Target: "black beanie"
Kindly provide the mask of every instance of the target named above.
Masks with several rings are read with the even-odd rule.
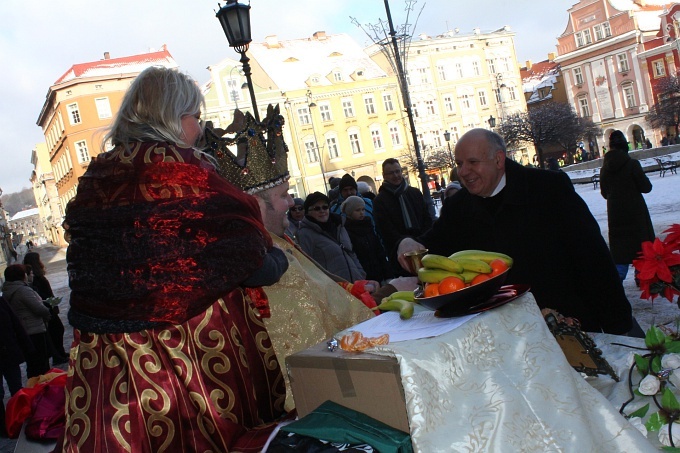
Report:
[[[317,203],[318,201],[325,200],[327,204],[330,204],[330,199],[326,195],[322,193],[317,191],[307,196],[304,202],[304,209],[306,214],[310,207]]]
[[[349,174],[345,174],[341,179],[339,186],[340,193],[343,189],[345,187],[354,187],[355,190],[358,190],[357,184],[354,178]]]

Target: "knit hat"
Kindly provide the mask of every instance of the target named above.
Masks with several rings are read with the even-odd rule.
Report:
[[[348,215],[352,212],[354,212],[357,208],[365,206],[365,202],[361,197],[357,196],[350,196],[342,203],[341,208],[341,212]]]
[[[304,200],[301,198],[293,198],[294,206],[303,206],[304,204]]]
[[[317,191],[307,196],[303,205],[306,214],[308,212],[310,207],[317,203],[317,202],[322,200],[326,201],[326,203],[330,204],[330,200],[329,197],[322,193]]]
[[[339,186],[340,193],[343,189],[345,187],[354,187],[355,190],[359,190],[356,182],[354,178],[349,174],[345,174],[341,179]]]
[[[615,131],[611,133],[609,140],[610,149],[615,149],[628,151],[628,142],[623,132],[619,130],[615,130]]]
[[[365,195],[367,193],[372,192],[372,190],[369,184],[364,181],[358,181],[357,184],[357,190],[361,195]]]

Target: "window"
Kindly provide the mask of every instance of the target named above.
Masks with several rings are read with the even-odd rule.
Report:
[[[586,29],[582,31],[583,35],[583,38],[585,42],[586,46],[587,45],[592,43],[592,39],[590,29]]]
[[[297,110],[299,120],[301,125],[305,125],[310,124],[310,112],[308,107],[299,107]]]
[[[655,78],[664,77],[665,75],[665,68],[664,64],[663,59],[659,59],[652,62],[654,72],[654,76]]]
[[[381,136],[381,132],[379,128],[379,126],[375,126],[371,128],[371,135],[373,143],[374,149],[377,150],[381,150],[383,149],[383,145]]]
[[[588,102],[586,96],[582,96],[578,98],[578,103],[582,118],[583,117],[590,117],[590,112]]]
[[[611,35],[611,30],[610,26],[608,22],[605,22],[601,24],[601,27],[604,33],[604,37],[610,37]]]
[[[226,84],[229,91],[229,97],[232,102],[236,102],[242,99],[241,95],[241,91],[239,85],[239,79],[226,79]]]
[[[427,69],[425,68],[418,68],[417,71],[420,77],[420,82],[421,84],[425,84],[429,83],[428,75],[427,73]]]
[[[308,163],[314,163],[319,161],[319,158],[315,144],[314,138],[307,138],[304,140],[304,144],[307,156]]]
[[[434,101],[430,100],[429,100],[427,101],[426,102],[426,109],[427,115],[434,115],[436,114],[434,105]]]
[[[479,63],[478,61],[474,61],[472,62],[473,74],[476,76],[480,76],[481,74]]]
[[[330,109],[330,105],[327,103],[323,104],[319,104],[319,109],[321,116],[322,121],[326,122],[332,120],[331,112]]]
[[[456,77],[461,78],[463,78],[463,71],[462,64],[460,63],[455,63],[455,67]]]
[[[69,116],[69,121],[71,125],[81,124],[81,119],[77,103],[74,103],[72,104],[67,105],[67,109]]]
[[[479,103],[481,107],[487,107],[488,105],[487,101],[486,92],[483,90],[479,90],[478,93],[478,97]]]
[[[343,81],[343,77],[341,72],[337,71],[336,70],[333,74],[333,77],[335,82],[339,82]]]
[[[502,71],[506,71],[505,72],[509,71],[510,66],[509,65],[509,59],[508,57],[504,57],[501,59],[502,67]]]
[[[353,154],[361,154],[362,152],[360,144],[359,136],[357,132],[349,132],[348,136]]]
[[[444,66],[442,65],[438,65],[437,68],[438,75],[440,80],[445,81],[446,79],[446,71]]]
[[[576,45],[577,47],[581,47],[585,46],[582,32],[577,32],[578,33],[575,33]]]
[[[574,68],[573,70],[573,74],[575,79],[576,85],[580,85],[579,86],[583,85],[583,76],[581,68]]]
[[[109,99],[106,97],[103,98],[96,98],[95,103],[98,114],[99,119],[104,119],[111,118],[112,114]]]
[[[517,99],[515,87],[511,86],[508,86],[507,88],[508,90],[509,98],[511,101],[515,101]]]
[[[394,109],[392,98],[391,94],[387,93],[383,95],[383,99],[384,107],[386,111],[393,111]]]
[[[342,104],[344,115],[346,118],[350,118],[355,116],[353,109],[353,103],[351,99],[347,98],[342,100]]]
[[[627,54],[623,53],[624,54],[618,54],[617,56],[617,60],[618,68],[619,72],[627,72],[630,70],[628,62]]]
[[[454,113],[455,111],[455,105],[453,101],[453,97],[451,95],[447,95],[443,97],[444,103],[444,105],[446,113]]]
[[[494,74],[496,73],[494,61],[493,59],[486,59],[488,68],[490,74]]]
[[[471,109],[470,96],[466,94],[461,96],[461,103],[463,110],[469,110]]]
[[[631,108],[636,106],[636,104],[633,86],[632,84],[628,84],[623,86],[623,90],[625,105],[627,108]]]
[[[371,95],[364,97],[364,101],[367,115],[375,115],[376,111],[375,110],[374,101],[374,97]]]
[[[597,25],[594,26],[594,30],[596,39],[598,41],[606,38],[611,36],[611,30],[608,22],[604,22],[604,23]]]
[[[401,142],[400,138],[399,129],[396,123],[390,123],[389,128],[390,135],[393,147],[401,146]]]
[[[326,142],[329,155],[329,158],[332,159],[339,158],[339,152],[337,144],[337,140],[336,136],[332,135],[327,135],[326,138]]]
[[[441,147],[442,145],[441,130],[436,130],[438,131],[432,131],[431,133],[433,142],[435,147]]]
[[[76,151],[79,163],[83,164],[88,162],[91,160],[85,140],[76,142],[75,141]]]
[[[412,112],[414,117],[419,117],[418,104],[414,102],[413,104],[412,102]]]

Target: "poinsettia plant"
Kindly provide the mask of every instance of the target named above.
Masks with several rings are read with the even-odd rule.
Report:
[[[680,294],[680,224],[673,224],[670,228],[663,232],[666,236],[664,240],[657,238],[653,241],[646,241],[642,243],[642,248],[638,259],[633,260],[633,265],[638,272],[637,276],[642,293],[641,298],[654,300],[659,295],[672,302],[675,296]],[[677,303],[680,305],[680,298]]]

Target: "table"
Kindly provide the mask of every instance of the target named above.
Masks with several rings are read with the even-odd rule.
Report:
[[[371,353],[396,357],[399,364],[414,449],[418,452],[484,451],[489,452],[624,452],[656,452],[656,448],[619,413],[617,408],[570,366],[543,319],[532,295],[528,293],[511,303],[479,315],[451,332],[435,337],[394,343],[371,349]]]

